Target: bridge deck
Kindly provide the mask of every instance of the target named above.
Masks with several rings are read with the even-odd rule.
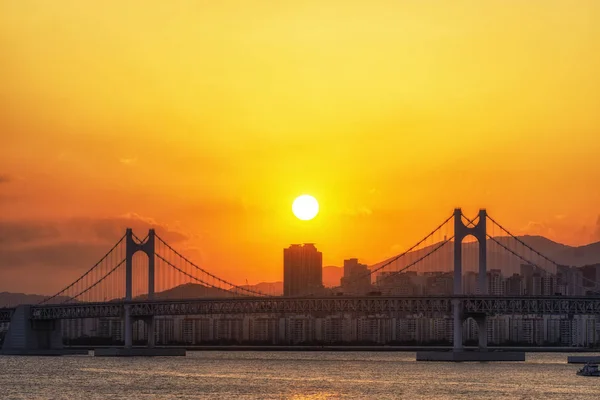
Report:
[[[600,314],[600,297],[533,296],[529,297],[469,296],[413,296],[409,297],[389,296],[366,296],[360,297],[337,296],[327,297],[288,298],[284,297],[226,298],[214,298],[179,300],[167,300],[49,305],[31,306],[31,319],[66,319],[112,317],[123,317],[125,307],[129,307],[131,315],[135,317],[178,315],[252,314],[328,314],[345,313],[378,314],[410,314],[443,315],[450,314],[453,302],[457,302],[465,315],[474,314],[494,315],[501,314]],[[14,309],[0,309],[0,320],[9,321]]]

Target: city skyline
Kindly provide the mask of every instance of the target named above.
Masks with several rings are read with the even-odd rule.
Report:
[[[579,268],[560,264],[508,230],[483,208],[473,221],[458,208],[454,212],[408,250],[370,269],[355,258],[344,261],[344,275],[339,288],[324,288],[322,278],[322,255],[313,243],[295,244],[283,250],[283,295],[261,292],[252,287],[237,285],[207,271],[183,255],[152,228],[141,238],[130,228],[92,268],[53,295],[34,305],[16,304],[12,307],[0,307],[0,332],[3,353],[26,354],[29,350],[62,351],[71,338],[69,319],[88,319],[84,332],[82,322],[76,322],[75,341],[83,340],[87,346],[103,343],[112,346],[105,350],[94,350],[96,355],[115,355],[156,354],[185,355],[185,349],[156,349],[155,345],[189,341],[173,331],[177,325],[196,337],[195,326],[200,330],[200,341],[236,343],[261,340],[276,344],[281,340],[296,344],[373,342],[380,345],[402,342],[443,343],[452,347],[452,352],[417,353],[417,361],[525,361],[525,352],[488,353],[488,344],[522,343],[582,346],[596,346],[600,326],[595,315],[600,308],[600,263]],[[467,352],[464,346],[477,340],[477,352]],[[510,265],[520,259],[518,273],[511,274]],[[507,233],[505,238],[489,235],[497,230]],[[476,242],[463,242],[468,235],[476,238]],[[133,349],[135,340],[145,349]],[[452,237],[446,236],[447,228],[453,228]],[[580,319],[562,321],[576,314]],[[188,324],[190,317],[199,321]],[[444,237],[436,244],[435,237]]]
[[[587,246],[573,247],[554,242],[542,236],[523,236],[523,240],[533,247],[554,258],[560,265],[581,267],[596,265],[600,260],[597,255],[600,250],[600,241]],[[486,241],[493,243],[488,244],[488,270],[500,269],[509,275],[519,271],[522,260],[507,253],[504,248],[494,243],[494,238],[501,242],[510,238],[506,236],[495,236]],[[346,269],[345,265],[348,261],[357,263],[368,271],[386,264],[395,257],[387,258],[377,263],[368,265],[359,263],[363,258],[351,257],[340,261],[335,265],[324,265],[321,260],[322,269],[327,272],[326,278],[322,278],[325,287],[343,286],[343,276]],[[405,258],[386,267],[382,272],[386,273],[406,267],[411,261],[419,258],[444,243],[446,239],[448,244],[454,243],[454,239],[438,235],[439,241],[433,238],[410,250]],[[477,253],[479,245],[472,237],[464,240],[462,245],[464,257],[463,264],[463,275],[477,270]],[[442,262],[443,268],[433,267],[431,263],[420,263],[410,270],[420,273],[429,272],[447,272],[452,269],[450,248],[442,245],[440,253],[445,253],[446,260]],[[280,260],[281,275],[278,280],[272,281],[260,280],[252,281],[250,286],[269,288],[265,293],[279,294],[277,290],[269,285],[284,284],[285,268],[285,257]],[[5,290],[0,285],[0,290],[8,294],[39,296],[52,294],[48,290],[36,292],[32,291]],[[248,279],[240,278],[231,280],[237,284],[248,283]],[[147,261],[138,259],[139,268],[147,268]],[[64,281],[51,290],[56,291],[64,286]],[[541,268],[545,268],[545,263],[549,260],[542,260]],[[7,288],[14,287],[13,283],[7,282]],[[314,246],[314,243],[305,243],[305,245]],[[291,248],[302,245],[292,244]],[[375,284],[377,274],[373,274]],[[45,282],[45,287],[53,288]],[[165,237],[171,237],[168,231]],[[71,279],[76,276],[72,274]],[[142,293],[145,289],[141,287]]]

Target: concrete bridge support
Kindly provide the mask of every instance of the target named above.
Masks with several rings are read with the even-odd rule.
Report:
[[[478,339],[479,351],[487,351],[487,317],[485,315],[475,318],[475,320],[478,326]]]
[[[150,349],[155,347],[155,321],[154,317],[150,317],[144,322],[146,323],[147,331],[147,345]]]
[[[131,306],[127,304],[124,307],[124,324],[123,322],[124,330],[124,344],[125,348],[131,348],[132,346],[133,323],[133,319],[131,317]]]
[[[462,308],[460,300],[452,300],[453,316],[453,352],[459,352],[463,351],[463,334],[462,327],[463,323]]]
[[[1,354],[30,355],[60,354],[63,347],[61,325],[59,320],[30,320],[31,306],[27,305],[20,305],[16,309],[11,319],[10,326],[5,338],[2,348]]]

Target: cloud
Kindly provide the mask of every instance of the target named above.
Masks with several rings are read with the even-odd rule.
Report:
[[[25,221],[21,222],[13,221],[0,221],[0,246],[11,246],[17,244],[23,244],[36,241],[37,240],[55,237],[60,234],[55,224],[45,222]]]
[[[119,162],[126,165],[131,165],[136,164],[138,160],[137,157],[133,157],[135,158],[121,158],[120,157]]]
[[[0,184],[5,183],[7,183],[11,181],[12,180],[10,176],[6,174],[0,174]]]
[[[29,220],[5,221],[0,220],[0,247],[9,247],[23,245],[32,245],[47,244],[53,242],[66,242],[71,241],[78,242],[101,243],[109,244],[115,242],[124,235],[126,228],[132,228],[135,234],[141,237],[145,237],[149,229],[154,229],[159,236],[168,243],[180,243],[190,240],[191,235],[180,230],[173,228],[166,224],[161,224],[150,218],[144,217],[134,213],[112,218],[77,218],[60,221],[33,221]]]
[[[76,218],[59,221],[40,221],[22,220],[0,221],[0,291],[15,291],[49,293],[59,290],[64,285],[72,281],[96,263],[124,235],[126,227],[132,228],[135,234],[141,238],[145,237],[149,229],[153,228],[164,241],[196,260],[202,253],[201,249],[195,248],[188,251],[188,241],[195,236],[180,229],[134,213],[110,218]],[[112,261],[119,262],[115,257]]]
[[[40,271],[43,275],[43,270],[48,270],[60,273],[76,270],[83,272],[88,269],[96,262],[110,249],[101,244],[73,242],[65,242],[63,243],[57,243],[41,244],[27,248],[26,251],[18,248],[0,248],[0,270],[4,271],[10,269],[28,270],[34,267]],[[32,275],[22,274],[28,280],[32,279]]]
[[[543,236],[549,238],[554,237],[556,233],[554,229],[543,222],[535,221],[529,221],[526,226],[521,228],[521,232],[528,235],[532,235]]]

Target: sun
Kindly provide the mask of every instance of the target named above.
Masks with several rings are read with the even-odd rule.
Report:
[[[310,220],[314,218],[318,213],[319,209],[319,205],[317,201],[313,196],[307,195],[301,195],[295,199],[292,205],[292,210],[294,214],[298,219],[303,220]]]

